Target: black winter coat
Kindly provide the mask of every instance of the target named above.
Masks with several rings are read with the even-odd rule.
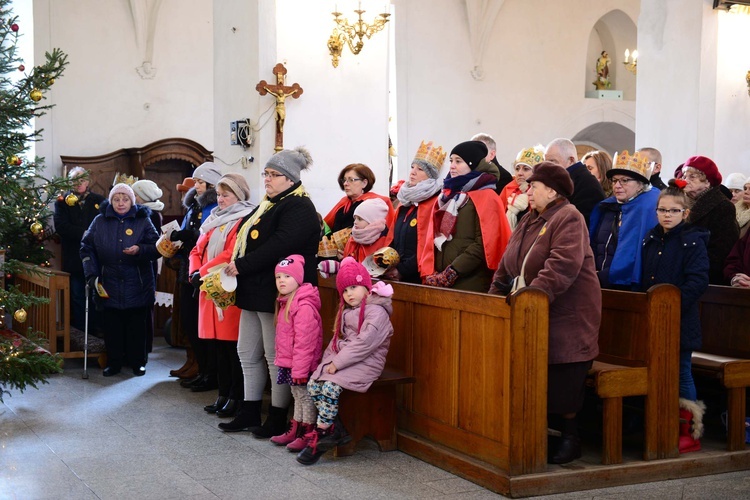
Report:
[[[245,255],[234,260],[238,271],[238,282],[236,294],[236,305],[244,310],[262,312],[273,312],[278,294],[275,283],[275,267],[280,260],[292,254],[300,254],[305,258],[304,282],[317,285],[317,263],[316,256],[320,234],[320,226],[315,206],[308,196],[298,196],[289,194],[302,184],[298,182],[287,190],[268,200],[274,204],[267,212],[263,214],[248,233]],[[244,224],[258,209],[244,218],[239,225],[240,230]]]
[[[707,247],[710,266],[709,275],[709,283],[717,285],[729,285],[723,273],[727,257],[739,237],[739,228],[736,218],[736,213],[734,205],[724,195],[718,186],[712,187],[697,198],[691,210],[689,220],[693,225],[710,230],[710,236]]]
[[[89,192],[87,196],[71,207],[64,200],[72,192],[68,191],[62,196],[62,200],[56,200],[54,208],[54,219],[55,231],[61,237],[62,255],[62,271],[83,277],[84,273],[79,252],[83,235],[99,212],[100,207],[105,198],[98,194]]]
[[[402,206],[398,207],[394,225],[393,235],[393,239],[390,246],[398,252],[400,259],[399,263],[396,267],[401,276],[400,281],[410,283],[421,284],[421,278],[419,273],[417,253],[417,244],[418,240],[417,229],[417,219],[418,207],[414,206]],[[421,203],[435,203],[435,197],[433,197]]]
[[[649,232],[643,241],[642,256],[642,276],[641,283],[643,292],[655,284],[666,283],[676,285],[681,290],[681,337],[680,346],[681,350],[695,350],[700,348],[702,342],[698,300],[707,289],[709,282],[709,259],[707,249],[709,238],[709,231],[684,222],[665,234],[662,227],[658,225]]]
[[[566,168],[574,184],[574,192],[568,199],[578,210],[584,217],[587,227],[589,226],[590,216],[595,206],[605,198],[604,191],[599,182],[580,161]]]
[[[159,257],[155,244],[159,235],[150,220],[151,210],[144,206],[136,205],[123,217],[119,217],[107,201],[101,205],[100,213],[94,220],[84,235],[81,244],[80,253],[86,278],[97,276],[110,297],[102,302],[105,308],[126,309],[153,305],[155,296],[155,278],[151,262]],[[133,245],[138,245],[140,249],[138,255],[126,255],[122,250]]]
[[[188,270],[189,272],[189,257],[190,253],[195,246],[200,235],[200,225],[206,220],[212,209],[217,206],[217,194],[214,188],[209,188],[201,195],[197,197],[195,189],[193,186],[185,195],[183,201],[183,206],[187,211],[181,225],[181,229],[172,233],[171,241],[182,241],[182,245],[173,259],[178,259],[179,266],[177,279],[178,283],[187,284],[189,281]]]

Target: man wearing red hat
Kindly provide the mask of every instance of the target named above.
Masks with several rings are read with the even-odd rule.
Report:
[[[682,169],[682,177],[687,183],[683,190],[694,202],[690,216],[690,222],[697,226],[705,228],[711,232],[708,244],[708,252],[710,265],[709,272],[709,284],[728,285],[723,273],[726,258],[739,237],[739,229],[736,219],[735,207],[720,190],[722,177],[716,165],[711,159],[704,156],[693,156],[686,161]]]

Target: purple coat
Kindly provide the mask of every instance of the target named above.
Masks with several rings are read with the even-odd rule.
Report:
[[[341,335],[333,338],[324,352],[322,361],[311,376],[313,379],[333,382],[346,389],[358,392],[366,392],[372,384],[381,374],[384,368],[393,330],[390,318],[392,306],[390,297],[384,297],[373,292],[366,300],[365,311],[361,329],[357,332],[361,307],[354,308],[346,307],[343,312]],[[332,362],[337,369],[336,374],[329,374],[323,369]],[[337,345],[338,353],[333,350],[334,341]]]
[[[276,355],[274,364],[279,367],[292,369],[292,378],[299,379],[309,378],[310,373],[317,367],[321,357],[323,336],[321,314],[320,316],[321,301],[317,287],[304,282],[296,291],[289,310],[289,318],[287,322],[285,312],[288,300],[287,296],[278,297],[279,309],[277,319],[275,344],[276,348]]]

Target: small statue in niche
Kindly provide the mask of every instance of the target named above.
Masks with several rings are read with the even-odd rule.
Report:
[[[611,88],[611,83],[609,80],[609,69],[610,59],[606,51],[602,51],[596,62],[596,69],[597,77],[594,83],[596,90],[603,90]]]

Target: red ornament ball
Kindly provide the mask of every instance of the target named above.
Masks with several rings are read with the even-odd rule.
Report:
[[[60,194],[59,196],[58,194],[57,201],[63,202],[61,201],[64,201],[64,198],[62,194]]]
[[[17,32],[19,29],[19,28],[18,24],[14,23],[11,25],[11,29],[13,32]]]
[[[18,70],[22,72],[25,71],[25,67],[22,63],[20,66],[19,64]]]

